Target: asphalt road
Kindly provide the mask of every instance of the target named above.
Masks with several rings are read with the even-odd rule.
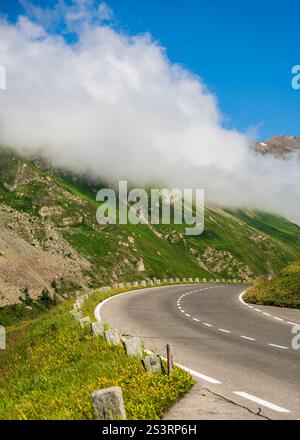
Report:
[[[139,336],[144,340],[146,348],[164,355],[166,343],[171,343],[175,361],[195,371],[196,375],[206,388],[238,405],[245,407],[255,414],[259,413],[269,419],[300,419],[300,349],[294,350],[291,345],[293,324],[300,324],[300,311],[261,306],[248,306],[241,301],[240,295],[246,286],[229,285],[195,284],[146,289],[119,295],[101,306],[100,314],[102,319],[121,330],[123,334]]]

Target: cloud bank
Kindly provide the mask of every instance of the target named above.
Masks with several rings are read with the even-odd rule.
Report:
[[[180,66],[169,61],[163,48],[148,34],[132,36],[123,33],[112,25],[113,11],[104,3],[96,6],[93,0],[75,1],[69,6],[60,0],[54,9],[48,10],[35,6],[27,0],[21,0],[27,12],[13,24],[3,19],[0,23],[0,64],[5,66],[7,73],[7,90],[0,93],[0,144],[12,146],[21,151],[38,152],[57,165],[109,179],[126,179],[140,183],[162,181],[172,186],[205,188],[207,200],[229,207],[248,207],[273,211],[300,222],[299,202],[300,188],[298,184],[300,172],[299,161],[293,156],[287,161],[255,155],[250,148],[251,141],[245,134],[223,128],[223,120],[216,97],[207,89],[202,79]],[[59,23],[61,34],[55,33],[52,29]],[[63,34],[75,36],[70,43]]]

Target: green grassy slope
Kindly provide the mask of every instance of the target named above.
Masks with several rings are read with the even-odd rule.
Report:
[[[245,296],[245,300],[252,303],[270,305],[282,307],[300,308],[300,261],[296,261],[285,268],[275,277],[271,280],[264,280],[258,281],[250,288]]]
[[[270,214],[254,212],[250,215],[247,211],[227,212],[217,207],[207,206],[205,213],[205,231],[201,236],[184,236],[185,225],[159,225],[151,227],[144,225],[116,225],[99,226],[96,221],[97,204],[95,200],[95,191],[103,186],[103,182],[91,182],[87,178],[47,167],[39,161],[29,161],[12,152],[3,150],[0,154],[0,204],[13,208],[18,212],[25,212],[41,222],[36,238],[46,250],[49,243],[45,238],[44,229],[45,221],[52,225],[60,236],[64,239],[82,256],[90,262],[91,268],[85,272],[90,287],[115,281],[140,279],[154,276],[162,278],[169,276],[196,276],[210,278],[230,279],[235,278],[247,280],[260,276],[273,275],[289,263],[300,258],[300,228],[284,219]],[[46,206],[56,208],[45,218],[41,218],[40,209]],[[144,272],[137,272],[137,263],[141,259],[146,267]]]
[[[140,360],[126,356],[122,346],[111,346],[102,338],[92,335],[89,329],[81,330],[78,324],[69,313],[73,299],[64,302],[36,319],[29,322],[25,329],[23,323],[8,330],[8,350],[0,350],[0,420],[22,419],[59,420],[93,419],[93,411],[91,403],[91,393],[96,390],[112,386],[121,386],[128,419],[160,419],[169,408],[192,387],[193,381],[189,374],[177,368],[169,378],[167,374],[155,375],[145,372]],[[93,310],[96,304],[108,295],[108,293],[95,293],[85,306],[85,313],[93,319]]]

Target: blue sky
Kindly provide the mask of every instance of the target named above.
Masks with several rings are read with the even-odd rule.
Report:
[[[180,63],[203,78],[209,89],[217,95],[222,112],[227,116],[226,126],[245,131],[257,126],[260,139],[283,133],[300,136],[300,91],[293,90],[291,86],[291,69],[293,65],[300,64],[299,41],[300,0],[242,0],[188,0],[184,2],[177,0],[107,0],[107,4],[114,10],[117,26],[131,34],[149,32],[164,46],[171,61]],[[0,0],[0,11],[8,15],[9,19],[14,21],[17,15],[25,11],[16,0]],[[33,2],[42,6],[52,6],[56,1],[37,1]]]

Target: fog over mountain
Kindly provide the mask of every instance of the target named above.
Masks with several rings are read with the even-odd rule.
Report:
[[[300,167],[297,153],[292,152],[283,160],[267,155],[258,154],[251,146],[254,142],[247,134],[223,128],[223,118],[216,96],[209,91],[202,79],[181,66],[170,62],[163,47],[148,34],[131,36],[119,30],[114,21],[112,10],[105,3],[91,11],[92,1],[75,1],[68,7],[62,0],[51,10],[44,10],[23,0],[26,13],[14,25],[2,18],[0,22],[0,62],[7,70],[7,91],[0,91],[0,144],[12,146],[21,151],[39,153],[57,165],[111,179],[129,179],[139,183],[164,181],[171,186],[206,188],[206,199],[230,207],[244,206],[273,211],[300,223],[299,201],[300,191],[299,185]],[[58,24],[64,35],[54,32]]]

